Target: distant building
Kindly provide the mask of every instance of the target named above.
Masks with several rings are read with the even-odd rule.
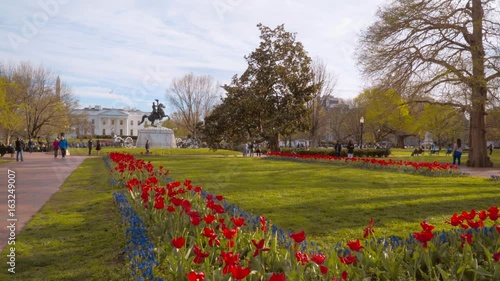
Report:
[[[335,107],[344,102],[339,98],[332,96],[328,96],[325,101],[325,104],[326,108],[330,109]]]
[[[141,111],[136,109],[126,108],[121,109],[113,108],[103,108],[98,105],[75,110],[75,113],[87,116],[88,120],[92,125],[94,131],[93,135],[97,135],[138,136],[138,130],[144,128],[145,122],[139,126],[138,123],[142,120],[142,115],[148,115],[151,113]],[[92,134],[89,132],[85,132],[80,128],[76,135],[83,135]]]

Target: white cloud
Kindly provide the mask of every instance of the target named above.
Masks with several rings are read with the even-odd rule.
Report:
[[[228,83],[233,74],[241,74],[246,68],[244,57],[260,44],[257,22],[272,27],[284,23],[287,30],[294,32],[313,58],[321,58],[338,79],[336,94],[342,97],[354,97],[363,85],[354,64],[353,54],[357,34],[373,20],[378,5],[383,4],[384,0],[360,1],[317,0],[307,2],[292,0],[256,0],[252,1],[234,0],[142,0],[107,1],[87,0],[39,0],[35,1],[10,1],[1,5],[0,17],[0,47],[0,61],[9,62],[30,61],[37,65],[41,63],[59,73],[64,82],[73,88],[82,105],[97,104],[108,106],[130,103],[147,111],[153,98],[162,98],[172,79],[188,73],[210,74],[223,83]],[[8,36],[20,37],[17,48],[13,48]],[[40,3],[59,3],[57,7],[43,8]],[[35,28],[32,33],[26,33],[32,24]]]

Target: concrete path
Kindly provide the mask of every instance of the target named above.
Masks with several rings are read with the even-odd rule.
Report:
[[[500,169],[498,168],[472,168],[464,166],[460,166],[459,170],[462,172],[467,173],[471,176],[491,178],[492,175],[499,176],[500,176]]]
[[[24,161],[6,163],[0,164],[0,249],[3,249],[7,244],[14,228],[9,226],[15,226],[15,234],[19,233],[23,227],[41,208],[60,187],[66,179],[87,157],[83,156],[68,156],[62,160],[60,155],[56,158],[49,154],[39,152],[30,154],[29,152],[24,154]],[[8,189],[9,177],[11,181],[15,179],[15,189],[12,196]],[[12,199],[15,200],[15,205],[11,212],[8,201]],[[5,155],[4,158],[11,156]]]

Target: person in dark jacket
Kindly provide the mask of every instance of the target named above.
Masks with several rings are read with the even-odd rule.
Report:
[[[340,157],[341,157],[341,154],[342,146],[340,142],[340,140],[338,140],[334,147],[335,152],[335,156]]]
[[[19,161],[19,155],[22,162],[23,160],[24,162],[23,156],[23,152],[25,148],[25,144],[23,140],[18,137],[16,141],[15,142],[16,157],[16,161]]]
[[[60,139],[56,138],[55,139],[52,145],[53,145],[54,157],[55,158],[57,158],[59,149],[59,140]]]
[[[93,146],[93,142],[91,137],[88,142],[88,154],[90,157],[91,153]]]
[[[146,140],[145,148],[146,150],[146,154],[150,154],[150,145],[149,140]]]
[[[96,147],[97,155],[98,155],[100,154],[101,146],[100,140],[97,140],[96,143]]]
[[[350,140],[347,146],[348,159],[349,158],[353,158],[354,152],[354,145],[352,141],[353,140]]]

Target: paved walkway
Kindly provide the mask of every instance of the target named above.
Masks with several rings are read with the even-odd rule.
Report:
[[[462,166],[459,168],[462,172],[470,174],[470,176],[481,177],[491,178],[492,175],[499,176],[500,176],[500,169],[498,168],[471,168],[464,166],[463,168]]]
[[[56,160],[52,155],[44,153],[28,153],[24,153],[24,161],[5,163],[0,165],[0,249],[3,249],[6,245],[11,233],[8,227],[11,223],[15,225],[15,233],[19,233],[25,224],[30,220],[32,216],[38,212],[49,198],[57,191],[67,178],[87,157],[83,156],[68,156],[62,160],[60,155]],[[14,217],[9,217],[9,208],[7,202],[9,198],[8,185],[8,180],[9,170],[15,172],[15,182],[15,208]],[[7,219],[18,219],[10,221]],[[10,154],[3,157],[10,157]]]

